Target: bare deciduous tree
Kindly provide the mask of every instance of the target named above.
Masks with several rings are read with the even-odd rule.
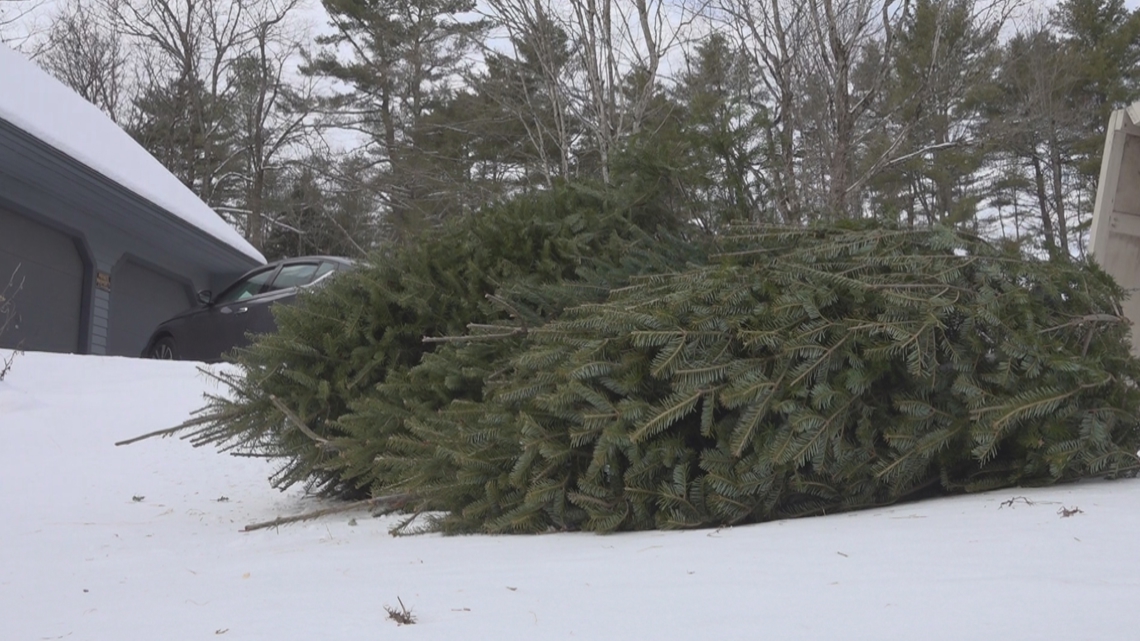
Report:
[[[22,44],[36,36],[39,29],[33,24],[32,17],[47,5],[47,0],[0,0],[0,43],[18,48]]]
[[[233,153],[217,143],[224,139],[228,101],[232,98],[231,73],[234,62],[251,41],[254,28],[247,16],[253,0],[103,0],[121,33],[132,39],[142,57],[139,71],[141,90],[151,92],[152,96],[172,95],[177,107],[186,110],[178,119],[187,119],[188,132],[171,140],[182,161],[171,169],[208,204],[219,204],[214,194],[218,178],[232,167]]]
[[[713,15],[717,24],[732,30],[743,48],[752,53],[754,63],[761,72],[757,80],[763,94],[769,99],[771,127],[768,131],[768,145],[774,160],[770,173],[780,218],[787,222],[798,222],[802,210],[797,135],[799,128],[800,80],[795,60],[807,54],[807,4],[798,2],[785,6],[785,0],[720,0]]]
[[[250,14],[254,24],[248,49],[238,59],[234,68],[235,105],[239,116],[238,128],[243,160],[240,177],[246,185],[246,237],[257,249],[263,247],[265,239],[264,219],[269,174],[280,169],[283,159],[308,131],[308,120],[313,113],[315,97],[312,78],[289,78],[292,68],[301,56],[302,35],[291,28],[286,21],[301,0],[284,0],[280,2],[266,2],[256,6]]]
[[[555,164],[564,175],[570,172],[571,155],[576,145],[578,157],[595,153],[599,176],[609,183],[611,158],[621,142],[642,129],[662,79],[662,64],[686,38],[696,10],[667,0],[569,0],[563,3],[550,0],[487,0],[488,18],[505,30],[512,42],[541,42],[554,30],[568,37],[570,60],[563,60],[564,52],[552,47],[534,48],[530,52],[543,77],[539,81],[545,109],[552,109],[556,118],[548,120],[520,105],[516,115],[526,125],[533,144],[544,138],[557,140],[563,155]],[[586,133],[586,140],[574,137],[576,127]]]
[[[968,114],[954,112],[964,99],[966,84],[985,81],[972,71],[978,68],[979,53],[971,48],[982,36],[993,41],[1019,0],[930,0],[926,3],[892,0],[721,0],[707,14],[715,27],[730,30],[753,56],[761,72],[757,80],[771,111],[771,180],[782,219],[792,222],[808,215],[851,216],[863,214],[867,184],[908,160],[925,157],[972,142],[963,137],[968,128],[951,126],[930,140],[920,140],[911,134],[925,122],[918,113],[940,113],[945,118],[969,119]],[[915,83],[899,83],[898,34],[907,27],[917,4],[929,5],[935,21],[929,38],[912,45],[921,49],[922,68]],[[948,35],[954,15],[967,10],[970,38]]]
[[[120,34],[99,5],[83,0],[70,0],[55,9],[39,61],[46,69],[88,101],[97,106],[118,123],[124,108],[124,89],[127,79],[127,52]]]

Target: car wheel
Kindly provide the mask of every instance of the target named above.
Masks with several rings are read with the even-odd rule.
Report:
[[[176,360],[178,356],[176,348],[176,344],[173,338],[169,336],[164,336],[155,342],[150,351],[149,356],[154,359],[165,360]]]

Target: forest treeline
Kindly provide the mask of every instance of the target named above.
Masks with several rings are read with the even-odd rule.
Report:
[[[423,230],[496,201],[574,181],[620,184],[633,172],[654,177],[668,192],[673,208],[709,230],[736,220],[793,224],[862,217],[918,226],[944,221],[1041,252],[1085,253],[1106,122],[1111,111],[1139,97],[1140,17],[1120,0],[1064,0],[1036,15],[1014,0],[322,0],[323,12],[297,0],[61,0],[17,46],[108,114],[269,257],[309,253],[363,255],[386,241],[405,242]],[[0,14],[0,38],[28,17],[12,7]],[[305,28],[315,14],[323,24]]]

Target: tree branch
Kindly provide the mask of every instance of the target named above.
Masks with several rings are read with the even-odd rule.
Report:
[[[247,524],[241,531],[248,532],[303,521],[316,519],[327,515],[347,512],[367,507],[374,508],[381,508],[385,513],[401,509],[412,499],[411,495],[405,494],[378,497],[354,502],[342,505],[325,508],[288,517],[278,517],[270,521]]]

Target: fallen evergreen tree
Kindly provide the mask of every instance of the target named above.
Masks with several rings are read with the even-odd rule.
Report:
[[[416,413],[432,412],[457,399],[480,400],[487,368],[516,347],[518,340],[481,344],[459,351],[445,343],[424,342],[424,337],[447,337],[485,328],[522,337],[516,327],[543,324],[569,304],[604,299],[611,287],[626,284],[631,274],[675,269],[705,254],[650,185],[645,189],[605,190],[576,185],[518,198],[425,233],[414,244],[387,248],[356,270],[339,276],[326,287],[301,297],[296,305],[275,307],[278,330],[233,355],[241,370],[222,376],[229,393],[213,396],[195,423],[191,438],[195,444],[219,444],[227,451],[278,459],[283,464],[270,482],[282,489],[299,482],[318,495],[358,498],[385,491],[391,481],[375,467],[373,460],[406,434],[405,421]],[[437,376],[419,363],[439,346],[463,356],[455,367]]]
[[[404,510],[433,513],[432,525],[448,532],[537,532],[552,529],[620,530],[732,524],[881,505],[919,496],[1135,473],[1140,439],[1138,361],[1130,356],[1119,288],[1091,263],[1031,259],[951,229],[756,229],[720,238],[727,250],[711,265],[676,269],[692,256],[667,228],[652,236],[635,224],[587,234],[599,220],[559,224],[540,217],[536,225],[582,224],[551,275],[535,278],[501,220],[487,219],[486,238],[504,237],[503,244],[472,260],[459,246],[473,232],[439,236],[351,277],[280,315],[282,333],[264,339],[238,358],[246,371],[232,379],[233,398],[215,397],[194,439],[285,460],[277,487],[303,481],[325,494],[400,494]],[[456,278],[464,263],[479,277]]]
[[[861,508],[927,495],[1135,473],[1140,443],[1138,361],[1129,355],[1126,324],[1118,308],[1122,292],[1101,270],[1083,263],[1035,260],[997,250],[978,238],[948,230],[818,230],[757,231],[734,239],[738,250],[714,266],[650,277],[614,292],[606,303],[577,306],[564,318],[528,331],[526,349],[511,359],[511,371],[496,378],[483,402],[462,401],[412,419],[409,441],[426,447],[398,447],[376,460],[393,478],[391,489],[417,497],[419,510],[438,510],[435,525],[447,532],[536,532],[557,529],[614,530],[722,525]]]

